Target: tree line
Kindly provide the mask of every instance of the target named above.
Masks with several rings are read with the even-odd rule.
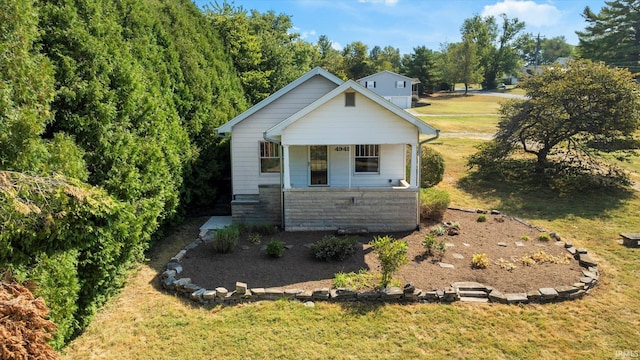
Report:
[[[52,344],[59,348],[87,325],[98,308],[122,286],[127,270],[143,259],[146,248],[168,227],[187,212],[207,209],[224,192],[225,180],[229,173],[229,143],[214,136],[214,129],[317,65],[343,78],[358,78],[387,69],[420,79],[425,92],[451,87],[452,82],[481,83],[488,89],[525,64],[546,65],[563,56],[585,57],[638,71],[638,0],[611,1],[598,15],[585,8],[584,16],[589,25],[581,34],[578,48],[567,45],[563,38],[542,39],[522,32],[525,24],[516,19],[474,16],[461,25],[462,42],[442,45],[437,51],[418,45],[407,55],[392,46],[370,48],[356,40],[338,51],[325,35],[315,43],[306,42],[292,30],[291,18],[284,14],[262,13],[223,3],[199,9],[189,0],[1,0],[0,5],[0,269],[23,281],[30,279],[36,283],[35,293],[45,298],[58,329]]]

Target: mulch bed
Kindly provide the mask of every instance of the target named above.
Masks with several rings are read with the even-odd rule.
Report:
[[[453,265],[453,269],[441,267],[435,259],[424,256],[425,249],[421,244],[423,238],[437,222],[424,222],[419,232],[358,235],[360,243],[354,255],[341,262],[323,262],[316,260],[305,245],[319,240],[329,232],[280,232],[272,236],[263,236],[260,244],[252,244],[246,236],[242,236],[234,252],[227,254],[214,254],[211,242],[206,242],[187,252],[181,263],[184,270],[180,276],[191,278],[193,283],[206,288],[213,289],[220,286],[233,290],[237,281],[247,283],[250,288],[282,287],[291,289],[310,290],[327,287],[332,288],[333,275],[339,272],[357,272],[362,269],[379,273],[379,263],[368,242],[376,235],[389,235],[409,242],[408,256],[409,262],[393,277],[402,284],[411,283],[421,290],[443,289],[458,281],[475,281],[505,292],[524,292],[541,288],[573,284],[582,277],[581,268],[576,260],[570,259],[568,264],[545,263],[525,266],[520,259],[526,255],[532,255],[540,250],[557,257],[564,257],[567,253],[561,243],[554,240],[546,242],[538,240],[541,231],[525,225],[509,217],[487,214],[487,222],[477,222],[478,214],[455,210],[449,210],[445,213],[443,221],[460,223],[459,235],[446,235],[436,239],[443,239],[449,244],[441,262]],[[262,249],[272,238],[283,241],[290,246],[281,258],[270,258]],[[487,269],[475,269],[470,265],[473,254],[486,253],[491,263]],[[499,266],[500,259],[516,266],[509,271]],[[525,246],[517,247],[515,242],[521,242]],[[528,236],[529,240],[522,240],[523,235]],[[504,243],[508,246],[501,246],[497,244]]]

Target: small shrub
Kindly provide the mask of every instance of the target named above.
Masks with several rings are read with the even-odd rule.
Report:
[[[382,275],[380,284],[383,288],[388,286],[391,281],[393,274],[398,271],[400,267],[408,262],[406,255],[408,249],[408,245],[406,241],[399,241],[388,235],[383,237],[377,235],[370,243],[381,265]]]
[[[529,241],[530,239],[531,238],[527,235],[523,235],[519,238],[524,241]]]
[[[313,244],[310,249],[316,258],[323,261],[341,261],[355,253],[357,242],[357,237],[339,237],[332,235],[326,235],[323,239]]]
[[[480,214],[477,218],[477,222],[486,222],[487,220],[487,216],[484,214]]]
[[[450,203],[450,196],[448,192],[439,190],[434,188],[423,189],[420,192],[420,214],[422,218],[428,219],[441,220]]]
[[[228,253],[232,251],[236,246],[238,242],[240,234],[239,226],[233,225],[221,229],[217,229],[213,238],[213,248],[215,252],[220,253]]]
[[[500,258],[496,263],[500,268],[511,272],[512,271],[516,268],[515,264],[506,260],[502,258]]]
[[[529,255],[524,255],[521,259],[522,264],[526,266],[531,266],[536,264],[536,261]]]
[[[421,187],[428,188],[436,185],[442,181],[445,169],[444,158],[439,152],[427,146],[422,146],[420,164],[421,164],[420,177]]]
[[[281,258],[284,253],[285,245],[283,241],[277,240],[271,240],[267,245],[266,249],[266,253],[270,256],[276,258]]]
[[[375,283],[376,279],[376,275],[370,273],[365,269],[360,269],[357,273],[353,272],[346,273],[342,272],[339,272],[334,275],[333,282],[333,286],[336,288],[349,288],[355,290],[369,289],[373,287]]]
[[[447,232],[447,228],[441,225],[436,225],[432,227],[431,226],[430,233],[437,236],[444,236]]]
[[[454,229],[459,230],[461,229],[461,226],[459,222],[455,221],[456,222],[452,222],[449,226],[449,227]]]
[[[249,242],[253,244],[260,244],[261,242],[262,235],[258,233],[250,233],[248,237]]]
[[[480,269],[484,269],[488,267],[489,265],[489,260],[488,256],[484,253],[477,253],[479,254],[474,254],[471,261],[472,265],[473,268]]]
[[[549,234],[545,233],[541,233],[538,238],[541,241],[547,242],[551,240],[551,238]]]
[[[421,243],[422,245],[425,249],[425,253],[428,257],[429,256],[433,255],[436,243],[435,237],[433,233],[428,233],[427,235],[426,233]]]
[[[443,258],[447,248],[444,240],[439,240],[441,241],[437,241],[435,245],[434,257],[440,260]]]

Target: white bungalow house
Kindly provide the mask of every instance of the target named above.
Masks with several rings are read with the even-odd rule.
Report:
[[[417,84],[421,83],[418,79],[414,79],[389,71],[385,70],[357,80],[358,83],[363,86],[381,96],[387,100],[404,109],[411,108],[412,104],[413,95],[417,95]]]
[[[287,231],[322,230],[336,230],[342,228],[365,228],[372,232],[414,230],[419,224],[419,149],[421,143],[437,138],[438,131],[400,108],[351,80],[344,81],[320,68],[315,68],[217,129],[219,136],[230,137],[232,172],[232,218],[234,222],[255,223],[271,223],[282,226]]]

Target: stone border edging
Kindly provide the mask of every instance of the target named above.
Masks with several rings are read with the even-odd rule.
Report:
[[[201,304],[219,304],[230,305],[254,301],[288,299],[306,302],[321,301],[351,302],[360,301],[450,303],[456,301],[486,303],[493,302],[506,304],[535,303],[546,303],[577,299],[591,292],[599,280],[598,264],[588,253],[586,249],[576,248],[570,243],[562,241],[556,233],[549,234],[558,244],[563,246],[579,263],[582,268],[583,277],[573,284],[548,287],[521,293],[503,293],[491,287],[475,282],[453,282],[450,287],[429,291],[415,288],[412,284],[406,284],[404,288],[394,287],[386,288],[375,291],[366,291],[360,292],[346,288],[331,289],[322,288],[311,291],[305,290],[281,288],[249,288],[246,283],[237,281],[235,290],[231,291],[223,287],[208,289],[192,283],[190,278],[177,278],[183,269],[180,263],[188,251],[206,242],[201,238],[187,245],[171,258],[160,275],[162,288],[168,290]],[[450,210],[478,213],[489,213],[500,216],[500,211],[491,211],[450,207]],[[501,215],[541,232],[548,232],[519,218]]]

